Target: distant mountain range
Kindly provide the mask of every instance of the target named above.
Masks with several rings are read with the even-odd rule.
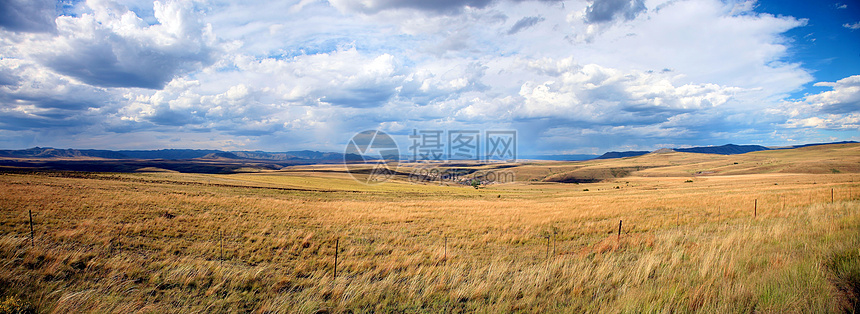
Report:
[[[36,147],[22,150],[0,150],[0,158],[98,158],[120,160],[234,160],[269,162],[304,163],[327,162],[339,162],[345,160],[363,161],[362,156],[355,154],[347,154],[331,152],[322,152],[306,150],[281,152],[205,150],[189,149],[133,150],[58,149],[47,147]],[[856,143],[855,140],[831,143],[818,143],[781,147],[768,147],[757,145],[742,145],[728,144],[720,146],[714,146],[666,149],[661,149],[660,152],[669,151],[728,155],[767,150],[799,148],[818,145]],[[595,155],[531,155],[519,156],[519,159],[550,160],[565,160],[569,161],[595,159],[623,158],[644,155],[651,151],[632,151],[616,152],[612,151],[599,156]]]
[[[0,157],[13,158],[83,158],[87,157],[94,158],[117,159],[179,160],[196,159],[236,159],[270,161],[343,161],[345,156],[347,160],[362,160],[360,155],[311,151],[310,150],[281,152],[201,150],[187,149],[137,150],[98,150],[86,149],[82,150],[74,149],[59,149],[47,147],[35,147],[21,150],[0,150]]]
[[[600,156],[595,158],[596,159],[609,159],[618,158],[633,157],[643,155],[650,153],[650,151],[626,151],[622,152],[610,151],[612,152],[607,152]]]
[[[758,151],[799,148],[812,146],[834,144],[840,144],[859,143],[855,141],[841,141],[843,142],[823,143],[818,143],[798,145],[782,147],[768,147],[757,145],[742,145],[728,144],[720,146],[711,146],[686,148],[662,149],[658,152],[667,152],[669,151],[695,153],[714,154],[727,155],[740,154]],[[605,159],[631,157],[643,155],[650,153],[650,151],[627,151],[623,152],[608,152],[594,159]]]

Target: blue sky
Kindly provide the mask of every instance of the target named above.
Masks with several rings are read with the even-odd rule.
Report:
[[[784,145],[860,139],[860,3],[845,1],[643,0],[461,0],[427,1],[388,0],[206,1],[51,1],[11,0],[0,3],[0,148],[10,149],[43,146],[66,148],[130,149],[184,148],[281,151],[304,149],[341,152],[353,134],[370,129],[384,130],[406,147],[411,130],[517,130],[520,154],[586,154],[617,150],[651,150],[666,147],[736,144]]]
[[[857,20],[860,15],[860,3],[853,1],[780,1],[767,0],[758,2],[755,11],[777,15],[791,16],[809,20],[805,25],[789,30],[784,34],[792,41],[786,61],[802,63],[807,68],[817,81],[836,81],[842,78],[857,74],[860,67],[860,25]],[[826,89],[813,86],[809,83],[792,96],[798,98],[809,92],[820,92]]]

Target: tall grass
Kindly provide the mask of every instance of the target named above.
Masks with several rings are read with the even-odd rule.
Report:
[[[229,180],[231,187],[187,182],[203,182],[201,178],[176,174],[128,175],[95,175],[83,178],[41,175],[0,174],[0,295],[43,312],[321,312],[660,312],[837,312],[856,308],[860,259],[860,190],[849,174],[811,175],[756,175],[704,178],[685,183],[685,178],[628,178],[580,186],[514,184],[480,189],[399,184],[382,190],[344,191],[303,191],[237,187],[279,184],[276,176],[244,181],[249,175],[211,177],[215,180]],[[35,248],[30,246],[27,210],[33,210],[36,224]],[[338,277],[332,277],[335,238],[340,240]],[[547,258],[545,235],[555,236],[555,252]],[[220,262],[220,233],[224,234],[225,260]],[[616,236],[618,220],[625,220],[621,239]],[[752,216],[753,200],[759,202],[759,217]],[[830,188],[837,189],[837,201],[830,203]],[[442,258],[446,236],[448,240],[447,259]],[[287,177],[290,184],[301,184],[299,178]]]

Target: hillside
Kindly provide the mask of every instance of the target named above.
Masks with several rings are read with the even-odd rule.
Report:
[[[626,151],[622,152],[612,151],[611,152],[607,152],[595,158],[596,159],[610,159],[619,158],[632,157],[644,155],[649,153],[649,151]]]
[[[743,145],[725,144],[727,145],[708,147],[678,148],[672,150],[679,152],[698,153],[714,154],[727,155],[740,154],[757,151],[769,150],[769,148],[763,146],[755,145]]]
[[[691,148],[671,148],[670,150],[678,152],[697,153],[727,155],[741,154],[758,151],[787,149],[802,148],[806,147],[836,144],[855,144],[855,141],[842,141],[844,142],[824,143],[819,143],[805,144],[783,147],[768,147],[757,145],[743,145],[727,144],[719,146],[689,147]],[[620,152],[612,151],[604,154],[594,159],[606,159],[632,157],[644,155],[650,153],[647,151],[626,151]]]
[[[518,175],[517,180],[571,183],[587,183],[631,176],[640,176],[683,177],[752,174],[779,173],[823,174],[834,173],[860,173],[860,144],[851,143],[810,146],[791,149],[769,150],[733,155],[726,155],[680,152],[674,152],[657,154],[652,153],[630,158],[594,160],[577,163],[556,163],[534,164],[512,168]],[[536,168],[547,169],[542,174]]]

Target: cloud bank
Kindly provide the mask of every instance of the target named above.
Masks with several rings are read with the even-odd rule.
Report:
[[[4,0],[0,2],[0,28],[10,31],[17,32],[51,32],[55,30],[55,24],[54,20],[57,15],[54,2],[46,0]]]
[[[785,61],[792,44],[782,34],[807,23],[804,19],[756,13],[751,2],[708,0],[669,1],[659,0],[532,1],[470,0],[453,1],[345,0],[280,2],[219,0],[212,2],[172,1],[143,2],[83,1],[61,14],[43,2],[6,2],[3,12],[23,12],[17,20],[3,20],[0,31],[0,145],[10,148],[49,146],[87,148],[194,148],[286,150],[296,149],[339,150],[354,133],[377,128],[401,136],[415,129],[518,129],[524,153],[596,153],[611,150],[733,143],[787,144],[792,142],[857,139],[860,78],[853,76],[833,82],[815,82],[805,65]],[[811,86],[819,89],[797,100],[788,96]]]

